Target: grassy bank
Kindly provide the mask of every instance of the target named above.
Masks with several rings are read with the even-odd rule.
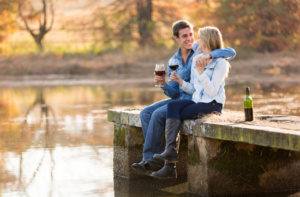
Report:
[[[178,50],[174,48],[167,50],[151,49],[124,54],[125,53],[109,53],[100,55],[88,54],[52,54],[54,53],[40,54],[22,55],[6,57],[0,57],[0,75],[3,77],[11,76],[15,77],[32,76],[61,75],[71,76],[74,75],[88,78],[93,77],[104,79],[123,78],[139,78],[152,77],[155,63],[163,63],[166,65],[169,58]],[[237,58],[229,62],[232,67],[230,71],[230,77],[239,75],[256,76],[260,75],[267,76],[275,76],[282,75],[286,76],[298,74],[300,73],[300,60],[299,51],[289,52],[263,53],[265,54],[255,53],[248,56],[244,54],[242,58],[239,55],[239,50],[237,50]]]

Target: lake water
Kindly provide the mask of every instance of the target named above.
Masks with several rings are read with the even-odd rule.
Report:
[[[160,182],[160,186],[145,187],[147,179],[131,181],[113,176],[113,124],[107,121],[106,110],[112,108],[142,108],[154,102],[167,98],[159,88],[155,88],[152,83],[139,84],[135,83],[120,85],[112,84],[92,86],[60,86],[38,87],[0,87],[0,195],[9,197],[18,196],[42,197],[47,196],[125,196],[191,196],[187,191],[187,185],[186,180],[176,180],[169,184]],[[291,115],[300,116],[300,84],[271,84],[267,85],[251,84],[251,95],[254,101],[254,109],[256,113]],[[225,109],[243,111],[243,100],[245,96],[245,84],[226,85],[227,99]],[[293,191],[286,193],[260,195],[263,196],[300,196],[300,192]]]

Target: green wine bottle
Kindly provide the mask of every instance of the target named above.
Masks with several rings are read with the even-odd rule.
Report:
[[[245,117],[245,121],[253,121],[253,102],[251,97],[250,96],[250,87],[246,87],[246,96],[244,100],[244,109]]]

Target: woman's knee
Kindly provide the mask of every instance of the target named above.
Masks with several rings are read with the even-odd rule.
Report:
[[[167,108],[168,110],[173,109],[177,106],[179,105],[175,103],[177,102],[175,101],[173,101],[167,104]]]

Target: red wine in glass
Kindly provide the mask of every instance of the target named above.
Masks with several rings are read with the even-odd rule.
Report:
[[[155,71],[155,74],[159,76],[161,76],[165,74],[165,71]]]
[[[170,69],[173,71],[174,71],[180,66],[178,65],[169,65]]]
[[[165,74],[165,68],[164,64],[156,64],[155,67],[155,75],[161,76]],[[157,86],[156,84],[155,87],[162,87],[160,84],[160,82]]]
[[[178,68],[180,63],[178,59],[174,58],[175,59],[170,59],[169,62],[169,66],[172,71],[174,71]]]
[[[169,62],[169,67],[173,72],[172,73],[176,71],[174,70],[177,70],[179,66],[180,63],[178,59],[174,58],[175,59],[170,59]],[[170,78],[168,81],[171,82]]]

